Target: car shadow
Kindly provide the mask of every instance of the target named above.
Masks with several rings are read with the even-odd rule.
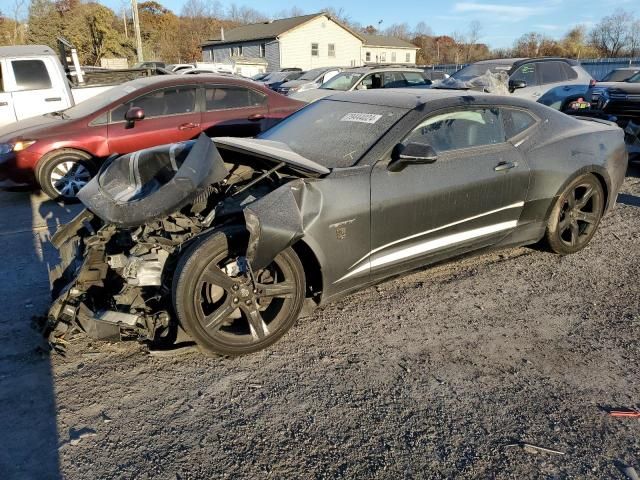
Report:
[[[43,202],[43,197],[26,192],[0,192],[0,237],[3,251],[0,266],[0,277],[3,282],[0,292],[0,302],[4,315],[0,316],[0,430],[3,439],[0,451],[0,470],[3,478],[25,478],[54,479],[61,478],[58,451],[60,444],[57,433],[55,392],[50,354],[40,334],[32,327],[33,319],[45,312],[50,300],[47,264],[55,264],[55,253],[46,244],[57,225],[72,219],[75,210],[60,206],[51,201]]]

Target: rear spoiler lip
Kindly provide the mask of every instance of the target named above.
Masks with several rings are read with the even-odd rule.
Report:
[[[572,117],[580,120],[594,122],[610,126],[614,126],[619,128],[618,126],[615,122],[593,116],[594,117],[579,115],[572,115]]]

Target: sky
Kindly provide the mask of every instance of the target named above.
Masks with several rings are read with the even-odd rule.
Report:
[[[251,7],[270,17],[294,5],[306,13],[313,13],[327,6],[343,10],[352,20],[364,26],[369,25],[377,26],[380,20],[382,29],[396,23],[406,22],[412,27],[420,21],[424,21],[436,35],[449,35],[456,31],[464,35],[471,21],[479,21],[482,26],[480,42],[488,44],[492,48],[511,47],[515,39],[528,32],[535,31],[557,39],[576,24],[583,24],[591,28],[602,16],[611,15],[618,7],[634,13],[640,20],[640,0],[490,0],[486,1],[476,0],[405,0],[397,1],[383,0],[326,0],[296,0],[295,4],[276,0],[245,1],[239,0],[233,2],[219,0],[224,7],[234,3]],[[185,0],[157,0],[178,14]],[[129,0],[98,0],[113,9],[121,10],[124,4],[129,4]]]

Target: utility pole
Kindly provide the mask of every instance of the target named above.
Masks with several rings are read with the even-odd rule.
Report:
[[[126,9],[124,6],[122,10],[123,15],[124,29],[125,36],[128,40],[128,36],[127,19]]]
[[[138,62],[142,62],[144,61],[143,57],[141,35],[140,30],[140,26],[138,13],[137,0],[131,0],[132,12],[132,17],[134,25],[135,34],[136,40],[136,46]]]

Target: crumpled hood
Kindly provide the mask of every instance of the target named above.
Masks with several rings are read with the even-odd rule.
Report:
[[[319,88],[300,92],[296,92],[290,95],[290,99],[291,98],[309,103],[329,96],[340,92],[333,90]]]
[[[250,138],[222,137],[217,137],[212,139],[216,145],[221,148],[250,154],[280,162],[284,162],[294,168],[314,174],[325,175],[331,172],[328,168],[302,156],[295,152],[285,143],[269,140]]]

